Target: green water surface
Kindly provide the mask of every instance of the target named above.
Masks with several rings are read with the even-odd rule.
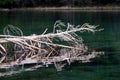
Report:
[[[45,68],[41,68],[34,71],[28,72],[24,72],[19,74],[3,77],[0,78],[0,80],[120,80],[120,35],[120,12],[93,12],[65,11],[64,12],[62,11],[37,11],[13,11],[8,12],[0,12],[0,34],[3,34],[2,29],[9,24],[11,24],[20,28],[23,30],[25,36],[26,35],[36,34],[40,34],[47,28],[48,28],[48,32],[52,32],[54,22],[57,20],[60,20],[66,23],[69,22],[72,24],[76,25],[80,24],[81,25],[84,23],[89,23],[95,25],[101,25],[97,28],[104,28],[104,30],[100,32],[94,33],[82,33],[81,36],[83,37],[84,41],[85,44],[91,49],[93,49],[99,51],[104,51],[105,53],[105,55],[100,58],[96,59],[93,60],[93,63],[89,64],[74,64],[71,66],[66,67],[66,68],[62,70],[64,71],[58,72],[53,68],[55,67]]]

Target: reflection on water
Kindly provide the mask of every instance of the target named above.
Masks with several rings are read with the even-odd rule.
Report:
[[[113,61],[114,64],[117,60],[118,64],[120,61],[119,57],[120,55],[120,17],[120,12],[77,12],[54,12],[45,12],[37,11],[39,12],[33,11],[35,12],[29,11],[18,12],[20,11],[17,12],[0,12],[0,34],[2,34],[2,30],[6,25],[11,24],[15,26],[17,26],[23,30],[25,36],[26,35],[36,34],[40,34],[47,28],[48,28],[48,32],[51,32],[53,28],[53,25],[56,20],[61,20],[64,22],[69,22],[76,25],[80,24],[81,25],[84,23],[88,23],[96,25],[100,25],[99,28],[104,28],[104,31],[98,32],[94,34],[92,33],[84,33],[80,34],[83,38],[86,45],[93,49],[105,51],[106,54],[111,56],[107,57],[109,56],[103,58],[103,62],[105,60],[109,63]],[[112,79],[117,80],[120,78],[117,74],[119,74],[120,72],[119,68],[118,70],[119,65],[115,66],[116,65],[110,66],[101,66],[97,65],[99,66],[73,66],[70,70],[66,70],[62,72],[56,72],[55,70],[51,69],[43,69],[37,70],[33,72],[26,72],[22,74],[20,74],[13,78],[13,76],[11,79],[17,80],[17,78],[24,80],[25,78],[33,80],[40,80],[38,79],[42,78],[42,80],[52,80],[50,79],[59,80],[79,80],[80,78],[83,80],[85,80],[89,78],[89,80],[95,80],[99,79],[106,80]],[[37,74],[32,77],[29,76],[33,76],[30,74]],[[86,67],[85,68],[85,69],[82,68]],[[113,69],[116,68],[116,70]],[[109,61],[110,59],[110,62],[108,62]],[[114,72],[115,74],[112,73]],[[47,78],[45,77],[48,76]],[[117,79],[116,77],[117,75]]]

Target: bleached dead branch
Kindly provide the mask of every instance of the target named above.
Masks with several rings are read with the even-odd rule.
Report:
[[[86,23],[81,26],[79,25],[76,26],[76,28],[73,24],[72,26],[69,22],[66,26],[63,22],[59,21],[56,21],[54,25],[53,32],[54,33],[45,33],[47,32],[47,28],[41,35],[37,35],[23,36],[23,32],[18,28],[10,25],[6,27],[5,26],[4,33],[5,33],[4,35],[0,35],[0,68],[10,68],[14,66],[17,66],[27,64],[36,64],[36,63],[40,66],[47,66],[54,63],[56,68],[56,69],[61,70],[64,65],[67,64],[62,62],[66,61],[70,66],[70,63],[75,61],[86,62],[90,62],[90,59],[95,57],[101,54],[103,54],[103,52],[92,52],[94,51],[89,52],[89,49],[84,45],[82,37],[81,37],[75,32],[86,32],[84,31],[93,32],[99,31],[102,29],[97,29],[96,30],[97,26],[90,25]],[[20,36],[18,36],[10,35],[10,33],[15,33]],[[56,40],[58,40],[62,42],[62,43],[57,44]],[[7,43],[7,47],[6,45]]]

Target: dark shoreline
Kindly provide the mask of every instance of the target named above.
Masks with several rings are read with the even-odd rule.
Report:
[[[98,11],[103,12],[101,11],[105,12],[103,11],[108,12],[106,11],[115,12],[120,12],[120,7],[117,6],[113,7],[109,6],[111,7],[107,6],[109,7],[100,7],[96,6],[98,7],[40,7],[26,8],[14,8],[10,9],[6,8],[0,8],[0,11],[94,11],[94,12]]]

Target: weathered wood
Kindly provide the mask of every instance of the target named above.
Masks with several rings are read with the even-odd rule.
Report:
[[[75,25],[69,25],[71,24],[66,25],[66,30],[61,30],[61,28],[59,27],[65,27],[65,25],[63,26],[60,21],[58,21],[54,24],[54,28],[53,33],[51,33],[45,34],[47,30],[47,29],[40,35],[21,36],[5,35],[0,35],[0,56],[0,69],[7,68],[11,68],[15,66],[23,65],[28,64],[39,64],[40,67],[45,66],[47,67],[50,64],[54,64],[56,68],[56,69],[60,70],[67,64],[71,65],[70,64],[75,61],[79,61],[83,63],[88,62],[90,62],[90,59],[100,55],[104,53],[102,52],[89,51],[89,49],[85,46],[81,37],[74,32],[81,32],[88,31],[93,32],[98,31],[100,30],[96,30],[96,26],[93,26],[88,24],[84,24],[80,27],[79,25],[75,27],[73,26]],[[60,40],[66,43],[68,45],[55,43],[53,40],[55,39]],[[13,25],[12,28],[13,30],[17,29],[18,33],[19,33],[23,34],[20,29],[16,28],[14,29]],[[6,29],[9,29],[10,26],[9,26],[4,30],[4,34]],[[59,63],[62,62],[68,62],[64,64]],[[6,75],[9,75],[11,73],[6,73]],[[9,45],[8,47],[3,44]],[[60,29],[56,29],[56,28],[60,28]],[[17,73],[19,72],[15,72],[13,73]]]

